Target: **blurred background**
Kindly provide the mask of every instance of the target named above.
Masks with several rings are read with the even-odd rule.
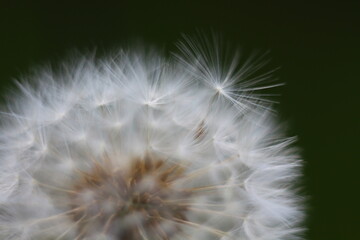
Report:
[[[272,65],[281,67],[274,75],[287,85],[273,91],[281,94],[277,108],[280,118],[289,126],[288,135],[297,135],[304,162],[303,194],[308,197],[307,203],[306,240],[353,240],[360,239],[360,199],[359,195],[360,179],[360,103],[359,99],[360,73],[360,1],[276,1],[196,1],[112,1],[77,1],[66,5],[64,1],[30,2],[23,4],[12,1],[0,0],[0,92],[2,96],[6,94],[14,79],[18,79],[27,74],[31,68],[50,63],[55,65],[75,49],[83,51],[96,49],[100,52],[115,49],[135,39],[141,40],[167,50],[175,50],[174,44],[184,33],[192,35],[198,30],[213,31],[223,36],[223,38],[248,51],[259,49],[263,51],[270,50]]]

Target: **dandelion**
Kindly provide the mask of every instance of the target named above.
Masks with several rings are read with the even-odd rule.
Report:
[[[180,45],[181,53],[169,59],[155,52],[128,50],[106,58],[84,57],[64,65],[58,73],[46,68],[31,78],[18,84],[21,94],[16,94],[2,113],[0,132],[0,238],[7,240],[78,240],[82,239],[137,240],[239,240],[260,240],[299,239],[302,217],[301,204],[293,183],[299,175],[300,160],[292,144],[295,138],[285,138],[271,109],[271,101],[260,91],[277,85],[263,85],[270,77],[270,73],[256,74],[265,64],[255,58],[241,62],[237,54],[231,57],[206,41],[197,41],[186,38]]]

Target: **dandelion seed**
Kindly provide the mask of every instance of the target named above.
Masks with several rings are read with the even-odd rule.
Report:
[[[168,240],[191,239],[224,240],[240,239],[247,240],[260,240],[300,239],[302,215],[301,201],[292,185],[298,176],[301,163],[292,144],[293,138],[283,138],[271,108],[272,101],[263,97],[268,95],[260,92],[279,84],[260,85],[270,79],[270,73],[256,74],[265,64],[254,58],[241,63],[237,53],[232,58],[223,54],[218,46],[207,41],[196,41],[186,38],[180,45],[182,53],[170,59],[154,53],[140,53],[136,51],[122,51],[115,57],[100,60],[84,57],[75,64],[67,65],[57,74],[45,69],[30,80],[18,84],[21,91],[8,105],[8,109],[1,112],[0,143],[0,238],[6,240],[50,239],[55,240],[94,240],[99,239],[120,240]]]

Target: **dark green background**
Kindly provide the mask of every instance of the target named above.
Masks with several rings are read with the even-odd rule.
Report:
[[[308,218],[305,224],[308,229],[306,238],[312,240],[355,240],[360,239],[359,156],[359,119],[360,43],[360,1],[321,2],[317,1],[266,1],[260,3],[253,1],[167,1],[127,2],[119,0],[117,4],[106,1],[97,3],[88,1],[73,3],[66,6],[62,1],[50,1],[38,5],[34,2],[24,5],[18,4],[14,1],[0,1],[0,78],[2,95],[6,90],[13,78],[18,78],[31,68],[49,62],[55,63],[74,49],[92,49],[109,50],[133,39],[139,38],[147,42],[173,49],[172,43],[180,38],[181,33],[193,33],[197,30],[213,30],[232,42],[250,50],[255,49],[270,50],[273,63],[282,67],[276,74],[287,86],[275,90],[282,94],[278,108],[281,118],[289,123],[291,135],[298,135],[299,139],[298,145],[303,149],[302,154],[305,161],[304,174],[304,192],[308,197]]]

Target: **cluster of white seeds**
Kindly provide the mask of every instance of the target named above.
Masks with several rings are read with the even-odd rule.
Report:
[[[170,59],[153,52],[125,51],[100,60],[92,57],[78,58],[75,62],[66,64],[57,74],[47,69],[20,83],[21,94],[15,94],[1,116],[0,141],[0,239],[9,240],[106,240],[272,240],[299,239],[302,214],[299,198],[293,188],[298,175],[301,162],[292,146],[293,138],[284,138],[272,112],[270,104],[257,90],[273,87],[261,85],[262,80],[267,78],[268,74],[256,76],[256,72],[263,64],[253,59],[239,64],[236,57],[230,59],[223,56],[216,46],[203,45],[191,40],[185,40],[181,45],[182,54]]]

